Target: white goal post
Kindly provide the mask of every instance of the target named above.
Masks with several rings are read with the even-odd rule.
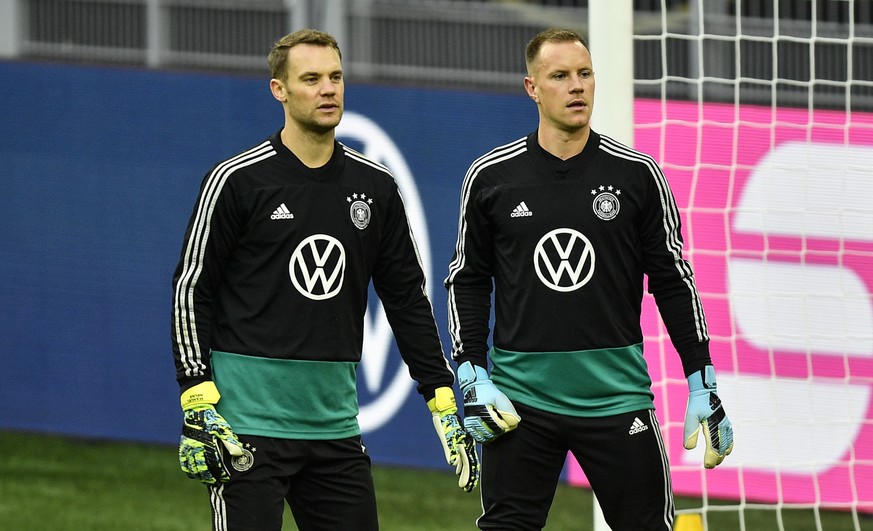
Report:
[[[873,304],[873,7],[858,0],[815,0],[796,2],[753,0],[660,1],[660,9],[634,13],[631,0],[607,1],[589,1],[588,35],[598,84],[593,127],[653,156],[662,165],[682,211],[686,258],[693,263],[706,312],[721,396],[736,429],[736,451],[716,470],[704,471],[701,452],[682,450],[682,425],[687,388],[682,369],[650,297],[646,296],[643,319],[647,362],[653,375],[658,413],[670,452],[675,494],[700,499],[700,507],[679,507],[677,515],[700,515],[691,529],[749,529],[751,513],[772,512],[772,529],[790,530],[792,513],[806,512],[817,531],[873,529]],[[842,513],[841,528],[830,527],[826,513]],[[571,467],[571,482],[585,479]],[[609,529],[597,515],[596,530]]]
[[[591,50],[595,73],[595,105],[592,117],[592,127],[598,132],[606,134],[631,147],[634,145],[633,34],[633,0],[613,0],[609,2],[599,1],[589,2],[587,40]],[[593,504],[593,531],[610,531],[598,502],[595,496]]]

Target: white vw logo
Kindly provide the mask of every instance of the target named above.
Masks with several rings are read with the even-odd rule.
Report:
[[[560,292],[571,292],[587,284],[593,275],[595,263],[595,254],[591,242],[581,233],[573,229],[561,228],[551,231],[542,237],[535,248],[534,257],[534,266],[538,277],[547,287]]]
[[[342,286],[345,267],[345,252],[339,241],[329,235],[317,234],[304,239],[297,247],[291,257],[289,265],[289,273],[293,284],[302,295],[314,300],[324,300],[335,296],[340,290]]]

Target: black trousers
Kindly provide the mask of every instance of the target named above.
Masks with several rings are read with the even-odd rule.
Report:
[[[613,531],[669,531],[673,528],[674,506],[667,454],[654,411],[644,410],[608,417],[574,417],[554,414],[515,403],[522,420],[517,429],[487,444],[482,445],[482,475],[480,484],[484,513],[476,522],[481,530],[539,530],[544,527],[565,460],[568,452],[572,452],[580,464],[601,506],[605,518]],[[580,522],[580,529],[588,529],[589,522]]]
[[[378,529],[377,510],[370,458],[366,453],[359,436],[340,440],[293,440],[245,435],[237,435],[246,448],[243,457],[232,458],[223,451],[232,478],[227,483],[210,486],[209,491],[213,515],[213,530],[218,531],[281,531],[285,501],[289,506],[300,531],[333,531],[338,530],[373,531]]]

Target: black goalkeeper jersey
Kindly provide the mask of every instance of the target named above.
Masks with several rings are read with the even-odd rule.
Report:
[[[682,257],[683,243],[678,209],[663,172],[652,158],[593,131],[582,153],[564,162],[540,148],[535,133],[495,149],[473,162],[462,184],[458,241],[445,283],[449,297],[449,321],[454,359],[486,366],[492,286],[494,291],[493,363],[496,354],[505,366],[498,375],[511,397],[538,406],[534,382],[543,377],[534,361],[573,359],[573,367],[598,380],[599,394],[561,402],[565,397],[543,399],[565,405],[602,402],[602,415],[616,412],[622,405],[604,401],[612,393],[628,392],[628,381],[639,387],[639,398],[647,394],[649,382],[641,356],[643,339],[640,320],[645,277],[673,343],[682,360],[686,375],[710,362],[706,322],[691,267]],[[562,392],[573,393],[587,382],[573,381],[571,368],[553,361],[551,379],[566,379]],[[634,367],[626,375],[613,354],[619,351]],[[561,412],[573,409],[559,405],[551,409]]]
[[[262,359],[352,363],[360,362],[370,279],[384,307],[402,356],[423,395],[440,386],[451,386],[454,378],[443,353],[429,298],[426,294],[424,274],[396,181],[386,168],[336,141],[331,159],[323,168],[309,169],[283,145],[277,132],[265,142],[216,165],[205,177],[185,235],[181,256],[173,278],[174,297],[171,335],[178,380],[183,389],[212,378],[210,357],[213,350]]]

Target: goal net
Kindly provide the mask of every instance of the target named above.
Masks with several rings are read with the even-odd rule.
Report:
[[[848,0],[755,0],[674,2],[662,0],[634,13],[634,146],[659,160],[682,210],[686,257],[693,263],[706,312],[721,397],[735,428],[736,450],[716,470],[703,470],[701,449],[684,451],[682,428],[688,388],[682,370],[650,295],[644,303],[645,354],[655,383],[656,404],[669,450],[676,496],[691,496],[699,506],[678,505],[678,514],[699,513],[702,529],[754,529],[752,513],[771,512],[772,529],[791,530],[794,513],[804,513],[811,529],[873,530],[873,187],[873,3]],[[585,482],[580,472],[571,464],[570,479]],[[829,514],[841,515],[839,527],[829,527]]]

